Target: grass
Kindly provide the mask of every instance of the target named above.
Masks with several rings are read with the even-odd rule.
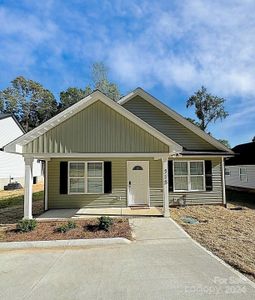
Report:
[[[23,201],[24,201],[23,195],[19,195],[17,196],[1,197],[0,198],[0,209],[1,209],[5,208],[19,205],[23,205]],[[42,191],[38,192],[33,193],[33,202],[36,201],[43,200],[44,194],[44,192]]]
[[[20,190],[4,191],[0,191],[0,224],[8,224],[17,223],[23,216],[23,208],[24,202],[23,198],[24,193],[24,189],[18,189]],[[39,183],[40,184],[33,185],[33,215],[40,215],[43,211],[43,203],[44,195],[43,188],[43,184]],[[0,234],[1,236],[1,231]]]
[[[255,233],[254,228],[255,210],[243,205],[240,210],[236,210],[237,206],[229,203],[227,208],[220,206],[211,206],[207,205],[201,206],[189,206],[181,208],[172,208],[172,212],[171,217],[184,228],[184,230],[202,245],[252,280],[255,281]],[[189,216],[197,219],[200,222],[197,224],[186,224],[181,219],[186,216]]]

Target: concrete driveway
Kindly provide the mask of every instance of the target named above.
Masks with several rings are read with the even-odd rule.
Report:
[[[8,299],[12,300],[19,299],[87,299],[170,299],[255,299],[255,289],[253,284],[247,279],[224,264],[200,247],[169,219],[159,218],[139,218],[130,220],[136,236],[137,241],[131,244],[79,249],[37,250],[10,251],[0,253],[0,300]]]

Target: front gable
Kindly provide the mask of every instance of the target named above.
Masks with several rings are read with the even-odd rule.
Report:
[[[99,100],[97,100],[85,108],[33,140],[23,146],[23,153],[108,153],[169,153],[169,146],[164,143],[148,132],[143,129],[126,117],[115,110],[110,106]],[[111,105],[118,105],[115,102]]]
[[[119,103],[128,110],[156,129],[175,142],[182,146],[184,151],[191,152],[214,152],[218,151],[223,152],[233,153],[232,151],[215,139],[174,111],[146,92],[142,88],[138,88],[118,101]]]

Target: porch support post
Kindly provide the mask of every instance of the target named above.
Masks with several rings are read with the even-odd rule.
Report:
[[[162,158],[162,171],[163,195],[163,211],[164,217],[168,217],[170,216],[169,209],[169,191],[168,174],[168,159],[166,158]]]
[[[32,193],[33,175],[33,158],[29,158],[31,157],[27,158],[24,158],[25,164],[25,180],[24,199],[24,219],[31,219],[33,218],[32,213]]]
[[[45,211],[48,210],[48,159],[45,159],[45,163],[44,176],[44,207]]]
[[[223,205],[226,206],[226,199],[225,184],[225,166],[224,157],[222,157],[221,169],[222,173],[222,193],[223,201]]]

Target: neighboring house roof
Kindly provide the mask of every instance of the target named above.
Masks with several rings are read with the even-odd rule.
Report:
[[[168,107],[157,99],[142,89],[142,88],[138,87],[137,89],[120,99],[118,102],[120,105],[124,105],[124,104],[132,99],[137,96],[141,97],[156,107],[175,120],[183,125],[209,143],[217,148],[218,150],[227,152],[229,154],[234,154],[231,150],[221,143],[208,134],[203,131],[195,125],[190,122],[173,110]]]
[[[91,94],[70,107],[39,126],[31,131],[18,138],[4,147],[4,150],[8,152],[22,153],[22,146],[23,146],[37,138],[54,127],[65,121],[74,115],[87,107],[93,103],[97,101],[101,101],[119,113],[127,118],[135,124],[149,133],[164,143],[169,146],[169,152],[182,152],[182,146],[178,144],[174,141],[133,114],[117,103],[112,100],[101,92],[97,90]]]
[[[27,133],[26,132],[24,129],[13,114],[9,113],[0,113],[0,120],[11,117],[16,123],[22,131],[23,133]]]
[[[231,158],[228,160],[226,160],[226,165],[230,165],[228,166],[235,165],[255,165],[255,142],[251,142],[249,143],[241,144],[236,146],[233,148],[232,149],[236,154],[236,156]]]

